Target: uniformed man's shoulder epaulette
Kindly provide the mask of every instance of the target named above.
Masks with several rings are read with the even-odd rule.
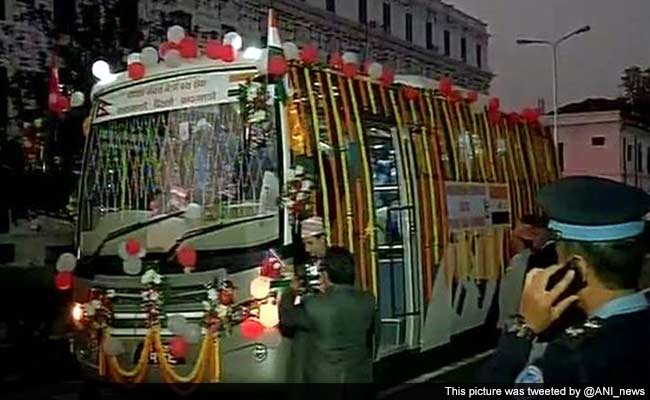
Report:
[[[603,325],[603,319],[596,317],[592,317],[583,322],[583,323],[566,328],[564,332],[565,336],[572,342],[581,342],[586,339],[596,336],[600,331]]]

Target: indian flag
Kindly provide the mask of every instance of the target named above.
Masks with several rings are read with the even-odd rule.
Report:
[[[280,36],[278,19],[274,10],[271,7],[268,12],[267,39],[266,63],[268,68],[269,62],[273,56],[279,56],[284,57],[284,53]],[[288,91],[288,81],[285,74],[285,78],[279,78],[276,82],[275,88],[277,97],[281,102],[285,102]]]

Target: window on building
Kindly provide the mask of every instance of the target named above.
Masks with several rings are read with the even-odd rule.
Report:
[[[630,143],[628,146],[627,144],[627,162],[631,162],[632,161],[633,147]]]
[[[450,56],[451,52],[451,36],[450,31],[446,30],[444,32],[444,52],[445,56]]]
[[[467,62],[467,40],[464,36],[462,39],[461,37],[461,59],[463,62]]]
[[[359,0],[358,3],[358,13],[359,23],[363,24],[367,24],[367,0]]]
[[[477,44],[476,47],[476,58],[477,66],[480,70],[482,67],[482,48],[480,44]]]
[[[591,142],[592,146],[605,146],[605,137],[601,136],[595,136],[591,138]]]
[[[335,0],[326,0],[326,10],[335,14],[336,10]]]
[[[390,34],[391,32],[391,7],[389,3],[383,3],[383,26],[384,32]]]
[[[413,38],[412,14],[410,13],[406,13],[405,16],[405,37],[407,41],[412,42]]]
[[[638,172],[643,172],[643,162],[642,164],[643,156],[642,146],[643,145],[639,144],[637,146],[637,168]]]
[[[433,49],[433,25],[430,21],[426,23],[426,48],[429,49]]]
[[[558,159],[560,170],[560,172],[564,172],[564,143],[559,142],[558,145]]]

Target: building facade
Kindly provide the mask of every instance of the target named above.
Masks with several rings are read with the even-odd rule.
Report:
[[[564,176],[587,175],[598,176],[626,183],[650,192],[650,130],[623,117],[620,108],[620,100],[597,99],[566,106],[559,110],[558,123],[558,145],[560,168]],[[546,122],[552,124],[552,120],[548,118]]]
[[[234,29],[242,35],[245,43],[260,44],[266,32],[266,17],[268,8],[273,7],[278,13],[282,39],[300,44],[312,42],[325,51],[355,51],[374,60],[390,65],[401,74],[424,75],[433,78],[449,76],[458,84],[467,88],[487,92],[493,75],[489,72],[487,54],[489,37],[485,23],[439,0],[277,0],[270,1],[250,0],[198,0],[194,1],[172,0],[140,0],[138,13],[141,27],[145,30],[145,38],[152,40],[163,35],[170,23],[177,23],[189,29],[199,37],[211,36],[218,37]]]

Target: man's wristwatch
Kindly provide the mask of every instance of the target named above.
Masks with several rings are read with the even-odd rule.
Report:
[[[516,315],[512,317],[507,325],[507,333],[512,334],[519,338],[522,338],[528,340],[533,340],[537,335],[533,331],[526,323],[524,319],[521,315]]]

